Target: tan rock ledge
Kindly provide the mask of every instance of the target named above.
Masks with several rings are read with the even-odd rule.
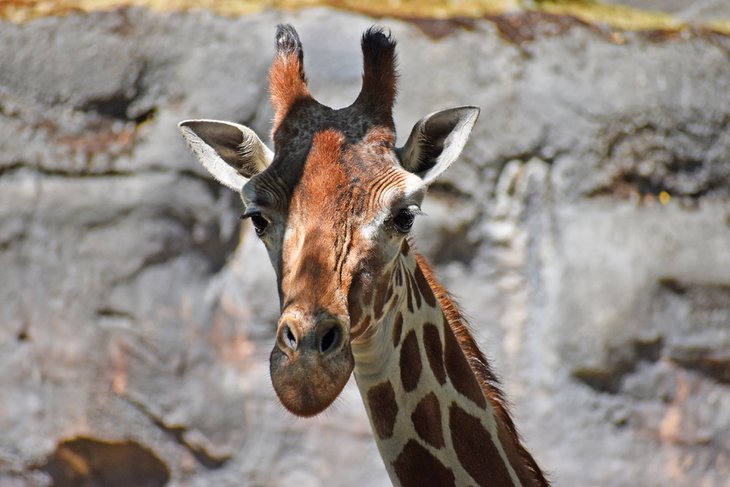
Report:
[[[224,16],[238,16],[250,14],[273,8],[287,10],[324,6],[378,17],[385,16],[415,20],[474,19],[527,11],[573,17],[585,23],[601,25],[621,30],[646,31],[679,31],[690,29],[690,25],[666,13],[646,11],[619,4],[608,5],[591,0],[433,0],[426,2],[415,0],[374,0],[366,2],[355,0],[5,0],[0,5],[0,17],[15,22],[24,22],[41,17],[66,15],[82,12],[102,11],[128,7],[139,7],[161,12],[196,10],[210,10]],[[693,26],[730,35],[730,18]]]

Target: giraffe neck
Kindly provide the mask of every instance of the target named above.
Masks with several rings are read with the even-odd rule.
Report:
[[[435,485],[445,486],[454,485],[534,486],[547,485],[538,467],[521,445],[503,403],[495,379],[465,326],[458,311],[440,286],[433,279],[426,262],[409,249],[405,241],[403,251],[394,264],[389,278],[375,294],[375,302],[370,315],[360,322],[365,328],[352,343],[356,363],[354,373],[371,422],[378,448],[394,485],[410,486]]]

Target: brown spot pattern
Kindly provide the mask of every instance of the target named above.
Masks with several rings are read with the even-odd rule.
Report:
[[[448,487],[455,486],[455,478],[453,472],[443,464],[424,447],[419,444],[414,440],[409,440],[398,457],[393,463],[396,475],[398,478],[402,487],[422,487],[429,486]]]
[[[408,277],[410,281],[416,306],[419,310],[421,307],[421,296],[415,280],[415,279],[412,274],[408,273]]]
[[[482,408],[486,408],[486,401],[480,385],[470,365],[453,332],[449,326],[444,327],[445,343],[445,350],[444,352],[446,371],[451,382],[456,390],[474,402]]]
[[[422,368],[418,343],[415,331],[411,329],[405,337],[402,344],[400,359],[400,370],[402,383],[405,390],[409,392],[415,389],[419,381]]]
[[[421,266],[416,266],[414,273],[414,277],[421,294],[430,307],[436,307],[436,299],[430,286],[427,280],[420,267]]]
[[[439,401],[434,392],[431,392],[419,402],[411,416],[411,420],[418,435],[427,443],[437,448],[445,446]]]
[[[404,279],[406,284],[407,306],[409,312],[413,313],[414,311],[412,294],[411,293],[411,282],[408,276],[408,272],[404,270]]]
[[[393,344],[394,348],[398,346],[400,343],[402,331],[403,322],[403,318],[402,313],[398,312],[395,319],[392,332]]]
[[[498,450],[493,441],[491,436],[478,419],[461,409],[455,402],[449,407],[449,422],[452,440],[458,459],[464,468],[474,479],[478,485],[487,486],[512,486],[513,482]]]
[[[380,283],[379,283],[375,293],[375,297],[373,306],[374,316],[376,321],[379,321],[382,316],[383,312],[383,308],[386,301],[386,295],[389,287],[389,283],[384,280]]]
[[[433,323],[424,323],[423,330],[424,349],[432,371],[438,382],[443,385],[446,381],[446,373],[444,365],[443,349],[438,328]]]
[[[367,393],[367,399],[370,410],[370,415],[374,430],[380,439],[389,439],[392,435],[398,411],[398,406],[396,402],[394,389],[390,381],[387,381],[372,387]]]

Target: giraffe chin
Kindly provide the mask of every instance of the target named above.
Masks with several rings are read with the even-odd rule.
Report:
[[[281,403],[289,412],[301,417],[309,417],[317,415],[329,407],[339,395],[346,384],[354,368],[354,359],[349,343],[334,354],[326,356],[319,354],[315,351],[309,352],[303,352],[297,351],[288,356],[275,345],[270,356],[270,374],[274,389]]]

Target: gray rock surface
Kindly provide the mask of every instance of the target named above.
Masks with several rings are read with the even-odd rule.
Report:
[[[179,119],[203,117],[235,120],[268,134],[271,112],[266,95],[266,74],[273,49],[273,26],[282,20],[296,25],[304,43],[311,90],[323,103],[347,105],[358,93],[361,67],[358,36],[374,19],[323,9],[226,19],[207,12],[160,14],[130,8],[114,12],[41,19],[21,25],[0,22],[0,389],[0,486],[133,485],[141,476],[152,486],[388,486],[356,388],[350,384],[334,408],[314,420],[295,420],[278,405],[266,369],[278,312],[273,274],[263,249],[246,226],[239,230],[237,197],[211,181],[190,157],[175,128]],[[530,448],[558,486],[727,486],[730,466],[730,39],[704,31],[677,36],[605,32],[560,18],[517,15],[520,30],[507,30],[504,22],[481,21],[435,40],[423,25],[379,18],[398,38],[401,79],[396,123],[403,138],[417,119],[433,110],[459,104],[479,105],[483,112],[464,155],[432,190],[415,236],[450,290],[459,298],[515,407],[516,420]],[[83,469],[106,472],[108,477],[82,477]]]

